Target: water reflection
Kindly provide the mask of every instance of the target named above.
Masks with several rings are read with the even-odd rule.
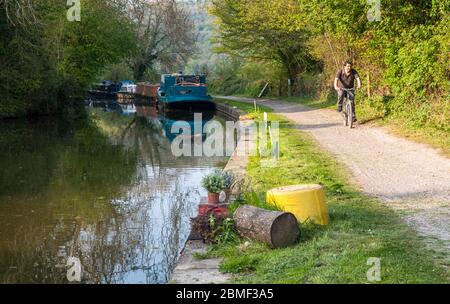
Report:
[[[189,233],[189,219],[195,213],[200,195],[205,194],[200,186],[202,176],[226,162],[225,158],[174,157],[170,150],[171,138],[167,134],[165,125],[170,125],[174,119],[160,115],[154,106],[141,106],[104,103],[99,107],[90,109],[88,118],[69,121],[59,121],[54,119],[23,122],[6,122],[1,124],[0,146],[0,283],[68,283],[66,262],[69,257],[77,257],[82,264],[82,283],[164,283],[168,281],[180,250]],[[208,113],[205,120],[218,118],[212,113]]]

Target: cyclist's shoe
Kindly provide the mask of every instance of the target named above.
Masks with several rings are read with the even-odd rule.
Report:
[[[339,107],[337,110],[337,112],[342,113],[343,110],[342,107]]]
[[[358,121],[356,117],[353,118],[353,123],[357,123]]]

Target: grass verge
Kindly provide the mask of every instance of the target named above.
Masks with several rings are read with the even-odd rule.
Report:
[[[373,257],[381,259],[381,283],[450,283],[448,269],[443,265],[438,265],[417,234],[402,222],[398,215],[375,199],[364,195],[346,182],[348,172],[325,153],[319,149],[308,135],[295,130],[291,124],[281,117],[269,113],[269,119],[280,121],[280,138],[281,156],[277,167],[271,168],[261,167],[259,158],[253,156],[247,169],[253,192],[246,195],[244,201],[235,203],[234,209],[239,204],[245,203],[258,205],[264,207],[264,193],[269,189],[280,186],[303,183],[319,183],[325,186],[331,221],[329,227],[321,227],[311,224],[301,225],[301,236],[297,245],[289,248],[273,250],[262,244],[239,238],[235,241],[212,246],[207,256],[224,257],[220,270],[235,274],[234,279],[236,283],[368,283],[367,273],[371,267],[367,261]],[[249,110],[248,105],[236,102],[226,102],[245,110]],[[251,110],[255,119],[261,119],[261,113]]]

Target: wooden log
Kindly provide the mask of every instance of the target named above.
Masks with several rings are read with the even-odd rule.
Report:
[[[251,206],[246,205],[238,208],[235,212],[233,217],[235,226],[238,231],[242,236],[261,241],[267,244],[273,248],[280,248],[289,246],[295,244],[300,233],[298,222],[293,214],[284,212],[274,211],[270,211]]]

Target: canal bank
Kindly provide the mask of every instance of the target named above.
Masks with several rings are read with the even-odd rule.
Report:
[[[231,279],[231,275],[223,273],[219,271],[219,266],[223,259],[212,258],[208,259],[197,259],[195,255],[203,255],[207,253],[209,245],[200,240],[191,239],[187,241],[183,251],[175,268],[170,282],[174,284],[222,284],[226,283]],[[233,172],[238,180],[243,180],[245,176],[247,166],[249,162],[249,155],[244,151],[253,151],[256,147],[256,138],[248,136],[241,136],[238,140],[237,145],[233,154],[230,158],[224,170]],[[215,102],[216,110],[226,116],[241,124],[244,128],[252,122],[245,118],[246,113],[238,108],[222,102]],[[237,194],[238,189],[233,189],[233,194]]]

